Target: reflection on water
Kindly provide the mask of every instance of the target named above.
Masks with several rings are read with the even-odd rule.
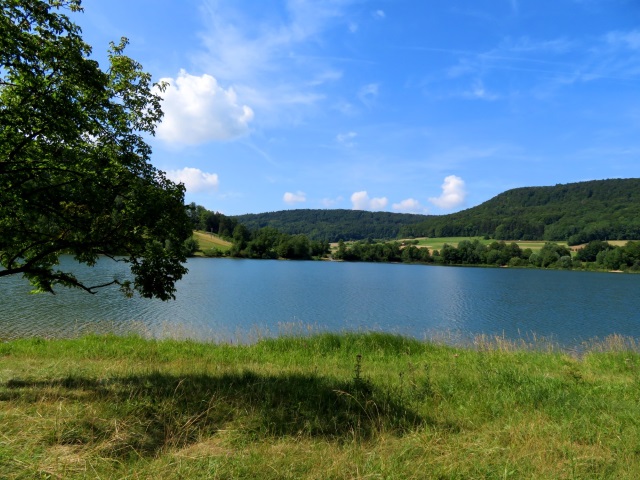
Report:
[[[640,275],[626,275],[562,271],[468,268],[356,263],[269,261],[220,259],[192,259],[188,265],[190,272],[178,285],[177,300],[169,302],[137,298],[125,299],[116,288],[104,289],[94,296],[78,290],[60,289],[57,295],[29,295],[30,287],[19,278],[0,278],[2,305],[0,312],[0,339],[27,336],[66,337],[92,332],[138,333],[150,337],[171,337],[221,341],[252,341],[262,336],[286,333],[306,333],[308,328],[319,330],[380,330],[418,337],[445,335],[459,338],[477,334],[502,335],[508,338],[517,338],[534,333],[570,347],[593,337],[603,337],[615,333],[640,338]],[[103,258],[95,268],[76,267],[79,275],[98,283],[126,274],[126,266]],[[63,258],[64,265],[73,264],[72,258]]]

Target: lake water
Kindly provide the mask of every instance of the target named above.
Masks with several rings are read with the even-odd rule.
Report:
[[[116,288],[104,289],[94,296],[78,290],[58,289],[58,295],[29,295],[30,287],[20,278],[0,278],[0,339],[29,336],[66,337],[94,331],[135,332],[155,338],[172,337],[220,341],[251,341],[262,336],[313,331],[373,330],[393,332],[420,338],[444,337],[469,338],[477,334],[500,335],[510,339],[544,337],[571,349],[588,339],[616,334],[640,338],[640,275],[563,271],[448,267],[392,264],[215,259],[196,259],[188,261],[189,274],[178,284],[177,300],[168,302],[137,298],[125,299]],[[79,268],[79,276],[101,283],[116,276],[126,277],[126,266],[103,258],[95,268]],[[62,258],[63,265],[73,264],[71,258]]]

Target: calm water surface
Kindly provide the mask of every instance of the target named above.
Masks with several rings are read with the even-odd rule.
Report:
[[[137,332],[154,337],[181,337],[221,341],[249,341],[263,335],[298,332],[310,326],[317,330],[381,330],[422,338],[436,336],[468,337],[476,334],[501,335],[513,339],[535,335],[550,338],[569,348],[585,340],[615,333],[640,338],[640,275],[513,269],[469,268],[384,264],[213,259],[191,259],[188,264],[190,272],[178,285],[177,301],[166,302],[136,298],[126,299],[115,289],[106,289],[95,295],[60,288],[57,295],[29,295],[30,287],[19,278],[0,279],[0,338],[31,336],[63,337],[91,331]],[[126,277],[126,266],[104,259],[94,269],[78,268],[78,275],[100,283],[117,276]],[[73,260],[64,257],[63,263],[69,265]]]

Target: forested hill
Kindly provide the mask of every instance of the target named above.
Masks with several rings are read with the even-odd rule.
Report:
[[[289,234],[305,234],[312,240],[335,242],[339,240],[386,239],[396,238],[403,226],[415,224],[430,217],[424,215],[348,210],[297,209],[257,214],[249,214],[232,217],[250,230],[254,230],[265,227],[273,227],[282,232]]]
[[[500,240],[534,240],[567,241],[571,244],[585,243],[592,240],[621,239],[640,239],[640,178],[600,180],[557,185],[548,187],[528,187],[509,190],[478,206],[449,215],[424,215],[346,210],[315,210],[305,209],[243,215],[232,217],[252,230],[268,226],[289,234],[304,234],[313,240],[328,241],[417,237],[486,236]]]
[[[623,240],[640,239],[640,178],[591,181],[558,185],[549,187],[528,187],[509,190],[478,206],[453,214],[441,216],[431,216],[418,223],[402,227],[399,234],[402,237],[488,236],[500,240],[532,240],[567,241],[571,244],[579,244],[594,240],[618,239]]]

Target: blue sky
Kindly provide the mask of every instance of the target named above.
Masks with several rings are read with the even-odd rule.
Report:
[[[442,214],[475,206],[508,189],[597,179],[640,177],[640,3],[636,0],[277,0],[85,0],[85,13],[75,18],[99,60],[104,60],[109,41],[125,36],[131,40],[127,52],[158,80],[169,81],[164,103],[165,118],[152,139],[153,164],[187,186],[186,200],[229,215],[297,208],[337,208]]]

